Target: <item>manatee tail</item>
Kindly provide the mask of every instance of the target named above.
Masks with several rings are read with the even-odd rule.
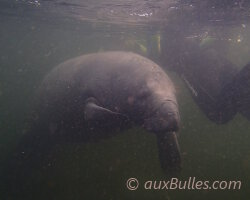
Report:
[[[234,81],[234,86],[236,93],[236,99],[237,111],[240,113],[249,120],[250,120],[250,63],[248,63],[237,75]]]
[[[172,132],[168,133],[158,133],[157,136],[157,141],[159,153],[159,157],[161,165],[161,166],[166,173],[170,175],[173,175],[181,170],[181,157],[180,150],[176,134],[175,132]]]
[[[216,106],[214,106],[214,108],[215,112],[211,112],[217,114],[213,116],[218,116],[215,121],[218,123],[225,123],[231,119],[232,119],[234,115],[238,112],[240,113],[249,120],[250,120],[250,63],[248,63],[241,71],[237,73],[233,80],[225,86],[216,100]]]
[[[218,124],[222,124],[227,122],[233,118],[238,111],[240,113],[250,121],[250,62],[244,68],[235,75],[234,79],[225,86],[217,97],[213,100],[209,100],[209,98],[201,92],[199,94],[199,101],[204,103],[200,105],[202,107],[209,119],[217,123]]]
[[[23,197],[27,199],[25,195],[32,192],[31,188],[32,188],[34,183],[32,175],[34,171],[42,169],[49,166],[41,165],[43,164],[48,153],[53,145],[53,141],[48,134],[41,133],[42,130],[33,129],[26,134],[21,139],[15,150],[11,154],[4,164],[1,177],[1,183],[0,194],[0,198],[7,199],[15,199],[16,197],[20,198]]]

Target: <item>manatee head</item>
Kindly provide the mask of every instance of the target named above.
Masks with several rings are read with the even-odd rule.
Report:
[[[179,127],[179,122],[180,120],[177,103],[170,100],[163,100],[161,101],[163,102],[159,103],[159,107],[154,111],[153,111],[151,116],[150,116],[144,120],[144,125],[143,125],[148,131],[155,132],[169,132],[178,131]]]
[[[156,75],[149,79],[148,79],[144,89],[142,93],[144,93],[144,98],[140,101],[144,105],[145,111],[145,117],[143,121],[143,127],[149,131],[156,134],[160,161],[162,167],[165,172],[171,176],[175,175],[177,173],[181,170],[181,155],[177,137],[176,134],[179,128],[180,119],[179,114],[178,106],[175,95],[175,90],[173,85],[170,79],[163,72],[157,77]]]
[[[174,87],[170,79],[162,73],[162,76],[151,79],[148,80],[146,86],[146,90],[148,94],[146,98],[144,99],[147,111],[144,120],[143,126],[148,130],[152,132],[169,132],[178,131],[180,121],[178,105],[176,100]]]

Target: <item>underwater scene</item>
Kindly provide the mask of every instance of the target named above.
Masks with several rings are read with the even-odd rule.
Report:
[[[235,199],[248,200],[250,196],[250,2],[245,0],[105,0],[0,0],[0,180],[0,200],[44,199],[55,200],[67,200],[98,199],[102,200],[153,199],[162,200]]]

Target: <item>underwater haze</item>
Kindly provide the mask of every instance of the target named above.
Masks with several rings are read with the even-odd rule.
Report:
[[[250,100],[248,85],[244,88],[246,100],[242,104],[242,109],[223,123],[211,115],[207,105],[210,101],[197,99],[195,93],[202,91],[213,100],[244,68],[250,61],[250,2],[242,0],[215,1],[167,0],[51,0],[1,0],[0,5],[0,151],[0,176],[4,177],[5,164],[20,140],[28,132],[31,125],[29,120],[34,96],[43,78],[59,63],[83,54],[110,51],[131,51],[151,59],[163,68],[174,82],[180,112],[181,122],[178,134],[182,157],[182,171],[173,176],[183,181],[193,178],[202,181],[241,181],[241,189],[145,189],[144,185],[146,181],[166,181],[171,179],[162,169],[159,161],[155,135],[138,127],[123,131],[111,138],[92,143],[76,143],[59,144],[55,146],[49,156],[53,164],[29,171],[31,175],[15,184],[24,189],[10,196],[5,196],[6,184],[0,177],[0,199],[56,199],[65,200],[98,199],[102,200],[121,199],[131,199],[188,200],[209,199],[248,200],[250,196],[250,118],[247,113]],[[129,178],[137,178],[140,184],[137,190],[128,190],[126,183]],[[234,67],[220,69],[222,60]],[[233,91],[242,90],[234,87],[231,97],[240,96]],[[202,86],[202,90],[196,90],[195,84]],[[208,62],[213,64],[211,71]],[[193,77],[197,78],[196,82],[191,81]],[[222,77],[223,81],[217,81]]]

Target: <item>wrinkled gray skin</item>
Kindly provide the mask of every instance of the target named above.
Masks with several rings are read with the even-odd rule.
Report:
[[[86,55],[71,59],[57,66],[46,76],[37,92],[34,112],[31,119],[31,129],[24,135],[12,156],[5,163],[4,172],[2,178],[5,184],[1,187],[4,194],[8,198],[14,196],[19,198],[24,194],[27,189],[26,184],[29,184],[29,190],[36,186],[35,182],[26,183],[27,177],[31,176],[33,170],[48,170],[53,165],[54,159],[51,160],[50,153],[53,147],[59,143],[71,141],[84,142],[96,141],[102,138],[108,138],[121,130],[134,126],[141,126],[156,135],[159,152],[159,157],[161,165],[168,175],[172,176],[179,171],[181,164],[180,152],[177,139],[175,134],[179,126],[179,116],[174,87],[171,81],[163,70],[157,65],[148,59],[132,53],[120,52],[106,52]]]
[[[178,143],[175,132],[179,129],[179,116],[174,87],[171,81],[163,70],[157,65],[151,61],[136,54],[123,52],[106,52],[86,55],[71,59],[55,67],[44,79],[36,95],[36,104],[34,114],[32,118],[32,126],[29,132],[24,136],[12,158],[7,162],[6,173],[13,177],[6,178],[10,185],[6,188],[7,193],[11,194],[20,189],[20,184],[30,173],[33,169],[38,168],[51,166],[51,161],[47,162],[51,149],[58,143],[68,141],[86,142],[95,141],[112,136],[122,130],[134,126],[141,126],[156,134],[159,150],[159,157],[162,168],[168,173],[176,172],[180,169],[181,161]],[[13,182],[17,183],[15,187],[10,187]]]
[[[179,125],[179,115],[174,86],[164,71],[156,64],[148,59],[133,53],[123,52],[107,52],[85,55],[71,59],[57,66],[46,76],[41,85],[37,95],[38,99],[37,108],[35,115],[36,121],[34,126],[36,130],[34,135],[47,133],[47,137],[52,137],[49,141],[56,140],[69,140],[86,141],[97,140],[101,138],[106,138],[118,132],[116,129],[124,129],[134,126],[142,126],[147,130],[154,133],[157,137],[159,152],[159,156],[162,168],[168,172],[175,171],[180,169],[180,153],[177,140],[175,133],[178,129]],[[48,146],[49,142],[44,142]],[[47,150],[51,147],[46,147]]]

